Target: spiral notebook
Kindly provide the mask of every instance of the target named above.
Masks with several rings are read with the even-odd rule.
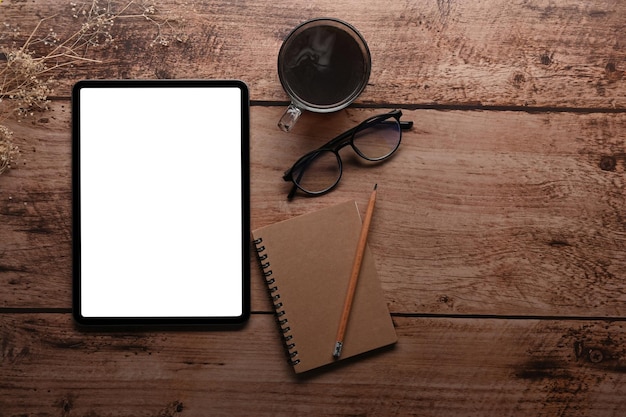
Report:
[[[339,324],[361,227],[361,220],[356,202],[350,201],[258,229],[252,232],[258,255],[276,312],[278,322],[293,370],[299,373],[330,364],[336,361],[332,356],[337,329]],[[380,283],[372,254],[368,247],[365,252],[353,304],[347,327],[341,359],[347,358],[395,343],[397,338]]]

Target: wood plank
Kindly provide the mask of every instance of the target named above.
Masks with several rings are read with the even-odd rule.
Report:
[[[246,329],[236,332],[80,332],[73,328],[69,314],[2,314],[0,329],[0,403],[4,415],[80,415],[135,416],[174,415],[197,416],[369,415],[472,416],[497,415],[522,416],[620,416],[626,406],[626,335],[623,322],[444,319],[393,317],[400,338],[394,349],[383,351],[298,379],[287,364],[273,316],[254,314]]]
[[[626,225],[623,214],[624,191],[626,187],[626,142],[621,133],[626,127],[624,119],[616,115],[555,113],[405,111],[406,119],[415,121],[415,129],[405,134],[399,152],[387,163],[371,167],[359,163],[350,150],[344,150],[344,174],[339,188],[328,195],[314,199],[300,198],[288,203],[285,197],[290,185],[282,183],[281,175],[299,156],[376,112],[349,109],[345,114],[327,117],[308,115],[291,134],[275,133],[271,125],[263,130],[256,119],[265,113],[265,119],[276,120],[282,109],[254,109],[256,138],[252,149],[253,227],[258,227],[346,199],[356,199],[364,211],[372,184],[378,183],[378,202],[369,237],[392,312],[407,312],[536,315],[624,316],[626,296],[622,283],[626,269]]]
[[[14,133],[13,139],[19,150],[14,167],[0,175],[0,282],[4,289],[0,301],[0,307],[25,307],[32,306],[69,307],[71,302],[71,121],[69,100],[54,104],[51,112],[41,113],[20,123],[11,120],[6,124]]]
[[[304,8],[286,0],[257,2],[175,1],[156,5],[157,14],[145,12],[136,1],[116,0],[105,3],[118,12],[131,3],[109,31],[115,41],[110,45],[89,47],[87,57],[102,61],[98,64],[83,64],[50,72],[57,80],[54,95],[68,97],[71,85],[81,78],[239,78],[250,84],[252,100],[287,100],[276,75],[276,57],[281,44],[292,27],[309,18],[331,16],[342,18],[357,27],[369,43],[373,61],[370,83],[359,100],[360,104],[393,103],[408,105],[464,105],[605,108],[626,109],[626,58],[624,21],[626,3],[616,1],[532,0],[518,1],[492,0],[465,2],[376,2],[357,8],[351,0],[312,0]],[[80,11],[92,2],[78,2],[78,11],[72,9],[70,2],[39,0],[28,2],[7,0],[3,3],[0,21],[0,49],[22,45],[40,19],[55,16],[42,26],[38,36],[43,38],[51,28],[62,41],[75,33],[85,21]],[[40,53],[49,53],[41,42],[33,47]]]
[[[276,126],[282,107],[252,107],[251,174],[252,228],[258,227],[354,198],[364,210],[372,184],[379,183],[379,196],[369,238],[391,311],[400,313],[471,314],[625,317],[626,293],[622,284],[626,267],[626,225],[623,212],[626,167],[625,120],[618,115],[602,114],[437,111],[425,110],[404,112],[417,125],[405,134],[398,154],[386,164],[369,167],[358,163],[347,148],[344,152],[345,172],[339,188],[324,197],[285,199],[289,186],[280,176],[298,157],[379,110],[350,109],[328,116],[305,115],[291,134],[280,132]],[[18,167],[0,176],[0,285],[7,290],[0,294],[0,307],[70,308],[71,304],[70,121],[67,101],[58,101],[43,121],[10,124],[22,152]],[[271,311],[256,260],[252,259],[253,311]],[[112,161],[110,169],[123,169]]]
[[[626,180],[625,2],[596,0],[438,1],[373,2],[355,7],[354,0],[311,0],[305,6],[282,0],[268,2],[174,1],[156,5],[158,13],[145,12],[135,0],[98,1],[114,10],[131,4],[111,30],[114,44],[89,48],[88,57],[103,61],[50,71],[57,78],[51,110],[20,122],[7,121],[21,150],[16,167],[0,177],[0,306],[0,415],[189,416],[373,415],[468,416],[621,416],[626,406],[626,339],[625,324],[626,218],[623,210]],[[69,90],[74,81],[84,78],[241,78],[249,84],[255,105],[252,109],[252,227],[258,227],[353,198],[364,209],[373,183],[379,183],[379,197],[369,239],[399,338],[397,346],[333,368],[297,379],[287,364],[256,260],[251,258],[253,316],[241,331],[80,331],[67,311],[71,306],[71,207]],[[369,41],[374,63],[371,81],[355,107],[327,116],[305,114],[292,133],[286,135],[275,128],[286,98],[276,75],[276,53],[289,29],[306,18],[336,15],[354,24]],[[340,188],[321,198],[287,200],[282,173],[296,158],[367,117],[398,104],[416,124],[393,159],[377,167],[360,164],[347,148],[342,151],[345,172]],[[8,49],[20,46],[40,19],[55,16],[40,27],[47,36],[52,26],[61,39],[84,23],[80,9],[92,1],[0,0],[0,69]],[[32,47],[39,53],[50,50],[40,42]],[[113,161],[110,169],[124,169]]]

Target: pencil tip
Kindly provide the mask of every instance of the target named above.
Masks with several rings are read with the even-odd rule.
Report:
[[[374,190],[378,189],[377,188],[377,182],[374,187]]]
[[[333,352],[333,357],[336,359],[338,359],[341,355],[343,344],[342,342],[338,341],[337,341],[335,345],[335,348]]]

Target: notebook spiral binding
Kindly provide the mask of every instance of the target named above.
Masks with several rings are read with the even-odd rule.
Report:
[[[293,335],[289,334],[290,330],[286,313],[280,300],[279,290],[275,280],[272,276],[272,272],[265,246],[261,245],[264,239],[260,238],[253,241],[256,248],[257,256],[261,264],[261,268],[266,282],[275,311],[275,316],[281,331],[287,352],[290,365],[297,365],[301,361],[297,358],[298,353],[295,342],[293,339]]]

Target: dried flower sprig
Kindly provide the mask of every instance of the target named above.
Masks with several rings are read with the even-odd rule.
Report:
[[[0,122],[10,115],[15,114],[18,120],[33,115],[35,111],[44,111],[48,109],[49,103],[48,97],[53,93],[54,71],[64,67],[82,64],[96,64],[102,62],[88,57],[89,52],[94,48],[113,44],[114,40],[111,31],[115,21],[121,18],[143,18],[155,25],[156,34],[150,45],[168,46],[172,37],[180,42],[187,40],[182,32],[176,32],[175,22],[181,23],[183,19],[175,19],[161,16],[154,5],[139,3],[132,0],[117,8],[111,0],[103,1],[91,0],[83,3],[74,2],[70,3],[72,17],[81,22],[80,27],[66,39],[61,40],[55,30],[51,28],[46,32],[41,28],[57,16],[41,19],[21,46],[10,48],[0,45]],[[0,174],[7,169],[18,151],[11,141],[12,133],[4,126],[0,125]],[[37,55],[34,50],[48,49],[46,53]],[[165,32],[175,33],[169,37]]]
[[[62,67],[69,66],[84,62],[94,63],[99,61],[87,58],[88,47],[97,45],[102,38],[106,43],[112,41],[110,30],[114,19],[128,7],[130,2],[118,13],[109,12],[110,7],[101,7],[97,0],[93,0],[84,21],[80,28],[66,39],[61,41],[53,28],[42,34],[42,26],[56,16],[48,17],[40,20],[21,47],[0,47],[0,69],[0,122],[14,113],[19,121],[37,111],[44,111],[48,109],[49,102],[48,97],[53,91],[52,85],[53,81],[52,72]],[[19,151],[12,141],[12,133],[6,126],[0,125],[0,174],[8,169]],[[48,49],[47,53],[38,56],[33,51],[34,47],[41,51],[42,46]],[[10,26],[5,22],[5,28]]]
[[[14,157],[18,151],[17,147],[12,143],[12,133],[9,129],[4,126],[0,125],[0,174],[9,169],[14,161]]]
[[[25,116],[34,109],[41,110],[46,110],[48,103],[47,97],[52,91],[47,80],[40,77],[46,70],[45,61],[33,57],[32,54],[20,50],[4,52],[6,60],[5,66],[0,71],[1,82],[0,101],[1,102],[7,99],[11,100],[13,105],[6,105],[16,111],[19,117]]]

